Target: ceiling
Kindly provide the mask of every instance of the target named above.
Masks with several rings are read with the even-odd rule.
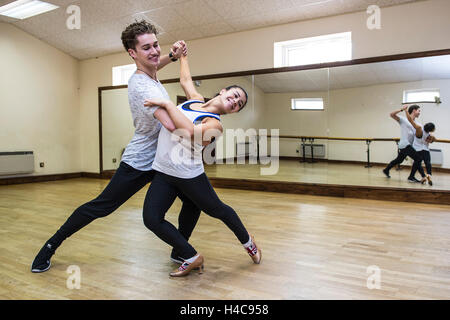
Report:
[[[255,76],[255,85],[266,93],[276,93],[321,91],[350,88],[389,83],[409,82],[442,79],[450,79],[450,55],[440,56],[403,60],[338,67],[327,69],[320,69],[278,73]]]
[[[366,10],[369,5],[376,4],[383,7],[423,0],[76,0],[46,0],[61,7],[53,11],[23,20],[19,20],[0,16],[0,22],[8,22],[76,58],[81,60],[119,52],[123,50],[120,35],[126,25],[137,19],[143,18],[152,22],[157,25],[160,31],[159,40],[162,45],[172,43],[180,39],[190,40],[281,24],[346,13]],[[72,4],[79,6],[81,10],[81,30],[69,30],[66,26],[66,22],[70,16],[65,10]],[[0,0],[0,6],[13,2],[13,0]]]

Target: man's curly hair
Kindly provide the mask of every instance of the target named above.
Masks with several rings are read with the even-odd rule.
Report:
[[[122,32],[121,39],[124,47],[127,52],[130,49],[136,50],[137,37],[143,34],[153,34],[157,35],[157,31],[155,26],[144,20],[140,20],[142,21],[137,21],[127,26],[126,29]]]

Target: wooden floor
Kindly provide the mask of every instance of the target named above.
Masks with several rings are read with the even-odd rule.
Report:
[[[327,184],[378,187],[401,188],[425,190],[450,190],[450,173],[436,172],[433,173],[433,187],[427,184],[423,185],[415,183],[411,183],[407,181],[410,172],[410,168],[402,168],[400,171],[395,168],[390,171],[391,179],[386,178],[382,171],[383,167],[377,166],[367,168],[362,164],[331,163],[323,162],[308,163],[292,160],[280,160],[278,173],[271,175],[261,175],[261,168],[268,168],[268,165],[232,164],[225,164],[209,165],[205,166],[205,170],[208,176],[212,178],[231,178],[276,181]],[[420,177],[418,172],[416,178]]]
[[[31,274],[30,265],[35,255],[43,244],[57,229],[77,206],[94,197],[106,186],[107,180],[81,178],[53,182],[0,186],[0,299],[450,299],[450,206],[389,202],[224,189],[216,190],[223,201],[235,208],[249,231],[253,233],[263,253],[262,264],[254,265],[234,236],[221,222],[202,214],[191,241],[195,248],[205,256],[205,274],[192,274],[184,278],[169,278],[168,273],[177,266],[169,261],[170,248],[145,228],[142,222],[141,210],[147,187],[143,189],[112,215],[94,222],[67,240],[52,259],[53,267],[43,274]],[[69,276],[66,269],[72,265],[79,266],[81,273],[81,289],[68,289],[66,283]],[[367,289],[368,266],[376,266],[381,270],[380,289]],[[180,204],[177,200],[166,217],[175,224]]]

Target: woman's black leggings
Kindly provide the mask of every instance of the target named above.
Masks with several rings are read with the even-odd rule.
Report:
[[[143,217],[145,226],[153,232],[162,240],[174,248],[181,258],[187,259],[195,256],[197,252],[171,223],[165,220],[165,215],[173,203],[178,193],[182,193],[187,197],[201,210],[213,217],[221,220],[231,229],[242,244],[246,243],[249,239],[249,235],[237,214],[232,208],[225,204],[218,198],[205,173],[191,179],[183,179],[156,172],[155,176],[148,190],[144,204]]]
[[[431,157],[430,152],[426,150],[423,150],[418,152],[419,156],[418,166],[421,167],[422,165],[422,161],[424,162],[427,173],[430,175],[432,174]]]
[[[112,213],[153,179],[155,171],[141,171],[137,170],[122,161],[119,167],[107,186],[98,197],[78,207],[60,228],[47,242],[52,243],[52,248],[56,250],[64,240],[90,223],[95,219],[105,217]],[[179,196],[183,203],[179,218],[180,233],[188,240],[200,215],[200,210],[188,199],[181,194],[176,194],[175,197]],[[188,224],[184,225],[185,220]]]

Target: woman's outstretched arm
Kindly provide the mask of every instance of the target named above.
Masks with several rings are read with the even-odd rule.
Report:
[[[197,91],[192,80],[187,56],[183,55],[180,58],[180,83],[185,93],[188,100],[193,100],[193,99],[197,100],[204,101],[204,97],[200,94]]]

